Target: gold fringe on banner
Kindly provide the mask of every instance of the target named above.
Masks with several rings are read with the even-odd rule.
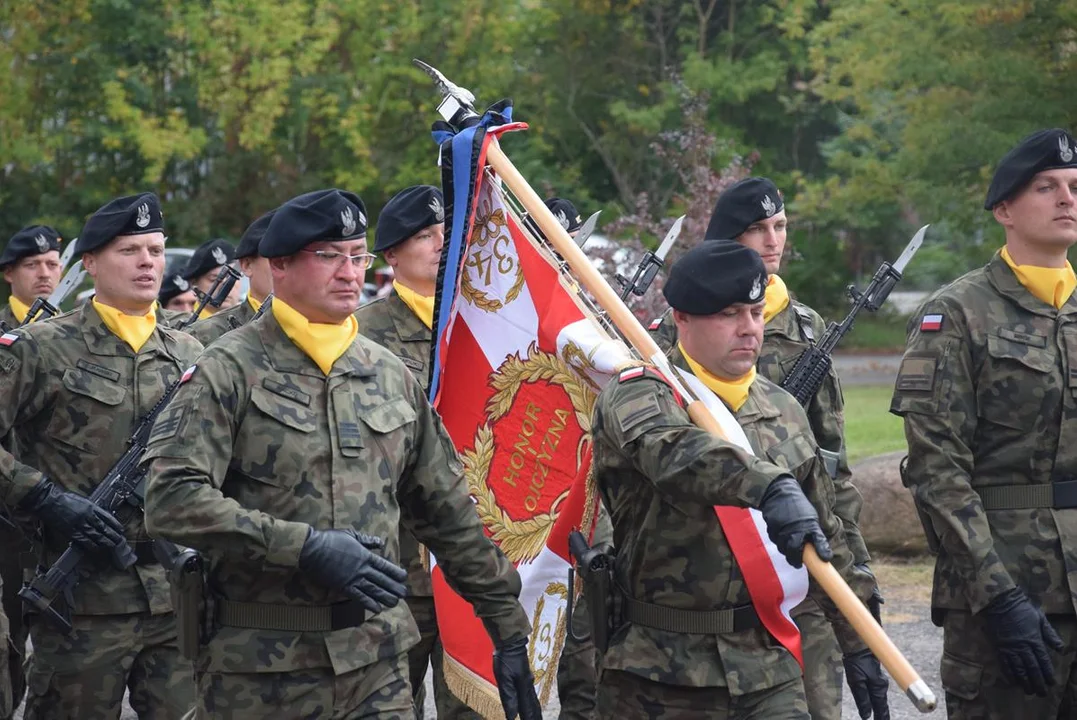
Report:
[[[487,720],[506,720],[497,689],[465,666],[442,651],[444,676],[447,687],[457,698]]]

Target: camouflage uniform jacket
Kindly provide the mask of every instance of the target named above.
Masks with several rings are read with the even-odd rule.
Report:
[[[198,320],[185,331],[207,347],[229,331],[239,328],[252,320],[256,312],[247,299],[229,308],[220,311],[204,319]]]
[[[361,307],[355,314],[362,334],[395,354],[412,372],[425,394],[429,384],[429,367],[432,333],[405,303],[394,289],[388,296],[371,302]],[[403,526],[400,533],[400,557],[402,564],[408,571],[408,590],[410,596],[429,597],[433,595],[433,590],[429,567],[428,553]]]
[[[863,499],[853,483],[844,445],[844,401],[836,371],[832,368],[806,410],[815,440],[828,457],[824,457],[834,478],[835,504],[833,509],[844,525],[847,542],[857,563],[867,563],[871,559],[858,525]],[[791,299],[789,305],[770,319],[765,328],[761,352],[756,370],[772,382],[779,385],[793,368],[799,355],[823,336],[826,324],[820,315],[809,307]],[[676,349],[677,331],[670,309],[651,324],[651,334],[661,349],[668,352]],[[806,337],[805,327],[809,323],[813,340]]]
[[[61,488],[88,496],[125,451],[134,427],[199,353],[202,347],[188,335],[158,326],[137,354],[106,327],[91,302],[78,309],[16,331],[19,339],[0,350],[0,437],[14,428],[18,458],[0,449],[0,490],[4,504],[15,506],[45,475]],[[171,611],[168,587],[160,564],[142,562],[122,572],[105,563],[81,580],[74,594],[73,613],[95,615],[144,612],[163,613]],[[149,541],[141,515],[126,520],[126,536],[131,543]],[[68,545],[62,539],[45,534],[43,561],[51,564]]]
[[[993,486],[1041,486],[1077,477],[1077,295],[1071,296],[1060,311],[1042,302],[1025,289],[998,253],[985,267],[970,272],[930,296],[909,322],[907,345],[890,410],[904,417],[909,455],[905,478],[921,508],[926,510],[941,543],[935,569],[932,605],[935,610],[958,609],[980,612],[996,595],[1017,586],[1047,613],[1074,614],[1077,585],[1077,509],[985,509],[980,494]],[[939,330],[920,329],[923,318],[941,314]]]
[[[4,303],[0,308],[0,321],[9,329],[14,329],[21,323],[15,316],[13,311],[8,303]]]
[[[529,622],[517,599],[522,585],[514,567],[486,537],[468,494],[461,463],[448,436],[410,372],[392,353],[360,335],[334,365],[328,378],[286,335],[271,312],[214,342],[199,358],[196,370],[155,426],[146,457],[151,464],[147,490],[147,522],[152,532],[208,554],[210,591],[231,601],[324,607],[347,599],[315,582],[298,569],[299,557],[310,528],[351,528],[385,540],[384,557],[399,559],[398,534],[401,523],[432,548],[451,586],[472,604],[496,644],[528,634]],[[404,602],[356,627],[327,632],[283,632],[222,627],[203,648],[197,667],[209,672],[275,672],[330,666],[338,675],[404,653],[419,639],[417,628]]]
[[[171,328],[176,328],[190,316],[191,313],[174,310],[166,309],[158,305],[156,312],[157,321],[159,325]],[[190,333],[190,326],[182,332]]]
[[[751,604],[750,595],[712,506],[757,507],[769,482],[788,471],[798,478],[820,514],[821,523],[834,544],[836,567],[849,579],[861,578],[853,589],[863,598],[871,593],[871,580],[853,569],[840,521],[830,511],[829,478],[823,470],[803,410],[789,394],[761,377],[752,385],[748,398],[736,416],[753,446],[761,450],[758,458],[694,425],[665,382],[648,373],[637,379],[611,382],[599,395],[593,421],[595,474],[612,520],[617,551],[616,580],[623,592],[642,602],[693,611],[726,609]],[[802,675],[795,659],[761,627],[713,636],[673,633],[628,623],[613,636],[603,667],[631,672],[665,684],[701,687],[725,686],[733,696],[761,691]],[[846,631],[844,649],[848,652],[864,647]]]

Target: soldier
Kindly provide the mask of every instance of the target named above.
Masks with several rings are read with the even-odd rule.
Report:
[[[0,255],[0,271],[10,287],[8,306],[0,309],[0,321],[8,328],[15,328],[24,321],[31,305],[37,298],[47,298],[55,289],[60,280],[62,269],[59,259],[59,250],[62,239],[57,231],[49,226],[37,225],[24,228],[13,235]]]
[[[902,478],[915,497],[930,543],[937,547],[931,619],[945,631],[941,674],[949,718],[1073,718],[1077,712],[1077,692],[1074,551],[1077,546],[1077,438],[1066,433],[1077,428],[1077,301],[1072,294],[1077,282],[1066,252],[1077,240],[1077,144],[1067,131],[1052,128],[1027,136],[1001,160],[986,195],[985,207],[1005,231],[1005,244],[984,267],[972,271],[932,294],[913,316],[890,410],[903,418],[910,452]]]
[[[366,216],[359,196],[334,189],[303,195],[278,208],[258,250],[270,263],[275,291],[271,310],[208,347],[151,433],[146,517],[152,532],[206,553],[213,632],[202,644],[196,666],[199,717],[263,718],[286,707],[289,717],[414,717],[406,653],[420,637],[404,603],[406,571],[396,565],[401,522],[436,554],[450,585],[474,606],[497,648],[494,667],[507,717],[539,718],[541,714],[527,657],[528,618],[516,598],[522,586],[514,568],[483,533],[450,440],[407,367],[389,351],[360,335],[353,314],[370,254],[366,252]]]
[[[235,261],[235,248],[228,242],[222,239],[211,239],[200,245],[189,259],[180,275],[202,294],[209,291],[223,266],[230,264]],[[199,315],[199,319],[205,319],[223,309],[229,308],[239,303],[241,289],[237,282],[219,308],[207,304]]]
[[[162,310],[170,311],[170,316],[189,316],[196,306],[198,301],[189,282],[178,274],[168,275],[163,281],[158,297],[159,306]]]
[[[759,508],[773,542],[792,565],[800,567],[803,544],[810,541],[823,559],[830,559],[864,600],[871,595],[872,577],[855,567],[840,518],[831,512],[833,483],[825,471],[804,412],[793,397],[755,372],[763,334],[765,267],[758,253],[735,242],[702,242],[673,266],[664,290],[681,340],[669,353],[672,363],[698,380],[734,413],[756,456],[693,425],[668,384],[656,373],[643,367],[625,371],[599,394],[593,422],[595,476],[612,519],[617,556],[614,579],[624,595],[613,603],[624,608],[604,659],[598,698],[599,716],[623,718],[701,713],[716,718],[808,718],[808,711],[798,663],[764,628],[742,578],[740,564],[748,560],[734,556],[712,506],[721,505]],[[885,678],[877,661],[817,588],[814,594],[833,622],[850,666],[849,686],[880,717],[887,717]]]
[[[360,307],[356,314],[361,334],[391,351],[409,368],[425,394],[428,388],[435,288],[444,238],[444,205],[441,191],[433,186],[421,185],[404,189],[390,199],[379,215],[374,251],[382,254],[394,273],[393,288],[389,295]],[[419,628],[420,640],[409,652],[409,671],[417,718],[422,718],[425,701],[425,681],[428,664],[432,664],[435,701],[439,718],[479,718],[477,714],[455,697],[446,685],[442,665],[442,651],[434,605],[428,551],[402,526],[399,538],[401,563],[407,570],[407,604]]]
[[[32,515],[42,526],[39,560],[44,567],[52,564],[72,541],[88,552],[92,567],[74,591],[70,608],[74,633],[67,635],[39,616],[32,616],[30,633],[35,655],[28,676],[27,718],[118,718],[125,688],[130,689],[130,703],[140,717],[178,718],[193,706],[191,665],[178,656],[175,625],[165,576],[138,514],[123,523],[86,499],[127,448],[130,432],[202,349],[192,338],[158,325],[153,310],[164,268],[164,233],[158,198],[149,192],[110,201],[90,217],[77,241],[77,251],[94,283],[95,296],[79,309],[2,336],[0,346],[0,437],[14,428],[17,457],[0,450],[0,481],[4,504]],[[106,556],[125,542],[133,549],[138,561],[126,570],[117,570]]]
[[[760,254],[768,274],[764,310],[764,339],[756,370],[772,382],[780,384],[803,351],[823,335],[826,324],[816,311],[792,298],[778,272],[786,247],[787,221],[782,195],[768,178],[749,177],[731,186],[718,199],[705,235],[710,240],[731,238]],[[831,369],[818,392],[806,409],[811,428],[835,490],[834,512],[841,520],[847,534],[846,539],[856,564],[867,570],[870,557],[858,526],[862,498],[853,483],[845,452],[843,399],[836,371]],[[840,649],[829,622],[813,599],[809,598],[792,612],[802,632],[804,647],[805,689],[812,720],[841,720],[843,666]],[[676,327],[670,311],[651,324],[652,334],[663,349],[675,347],[677,340]],[[876,619],[880,619],[881,593],[875,591],[868,604]]]
[[[267,260],[258,254],[258,245],[272,219],[274,211],[270,211],[257,219],[248,227],[241,238],[235,253],[236,258],[244,275],[249,278],[249,290],[245,301],[197,322],[189,328],[188,332],[206,347],[225,333],[237,328],[250,321],[255,315],[272,292],[272,278]]]

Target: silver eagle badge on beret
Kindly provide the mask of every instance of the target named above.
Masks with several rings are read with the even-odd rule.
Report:
[[[777,210],[777,206],[768,194],[764,196],[761,202],[762,208],[765,214],[768,218],[774,215]]]
[[[762,283],[762,276],[756,276],[749,291],[749,300],[754,302],[759,300],[762,295],[763,290]]]
[[[1074,157],[1074,153],[1069,144],[1068,139],[1065,135],[1059,135],[1058,140],[1059,156],[1062,163],[1070,163]]]
[[[433,197],[428,205],[438,222],[444,222],[444,209],[437,197]]]
[[[35,243],[37,248],[39,252],[44,253],[49,250],[49,243],[43,234],[37,234],[35,237]]]
[[[219,265],[223,265],[227,263],[227,256],[222,248],[216,247],[211,250],[211,255],[214,261]]]
[[[356,219],[350,207],[348,207],[341,211],[340,215],[342,223],[342,236],[347,237],[354,234],[356,227]]]
[[[137,215],[135,221],[136,226],[140,228],[146,228],[150,223],[150,213],[148,204],[144,203],[137,207]]]

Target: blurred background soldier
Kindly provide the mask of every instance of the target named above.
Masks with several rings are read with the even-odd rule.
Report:
[[[232,244],[222,239],[211,239],[201,244],[190,257],[181,274],[193,287],[202,293],[209,291],[223,266],[233,263],[236,257],[236,250]],[[240,284],[236,283],[219,309],[207,304],[200,314],[199,319],[205,319],[223,309],[229,308],[239,303],[241,292]]]
[[[507,717],[541,718],[527,655],[528,619],[517,599],[521,586],[516,570],[484,534],[451,442],[408,368],[387,350],[360,335],[354,314],[364,273],[373,256],[366,252],[366,216],[362,201],[352,193],[330,189],[301,196],[278,208],[258,248],[271,264],[275,294],[269,313],[223,336],[206,350],[154,428],[148,452],[147,520],[152,531],[207,554],[212,632],[201,646],[197,663],[198,717],[265,718],[284,706],[297,717],[329,713],[342,717],[410,717],[414,714],[407,653],[420,636],[403,598],[407,573],[397,565],[401,524],[432,548],[451,586],[472,604],[496,647],[494,669]]]
[[[238,328],[252,319],[272,292],[272,278],[267,260],[258,254],[258,245],[266,231],[275,211],[270,211],[257,219],[248,227],[241,238],[235,254],[241,270],[249,280],[249,287],[246,300],[198,321],[188,329],[189,333],[206,346],[213,342],[226,332]]]
[[[1077,241],[1077,144],[1067,131],[1052,128],[1027,136],[999,162],[984,204],[1005,231],[1006,242],[986,266],[968,273],[931,295],[909,321],[907,343],[890,410],[904,417],[909,453],[904,479],[914,494],[930,542],[938,550],[932,598],[932,620],[945,631],[941,672],[949,718],[1077,718],[1077,640],[1075,558],[1077,545],[1077,301],[1072,297],[1077,281],[1066,253]]]
[[[31,305],[37,298],[47,298],[55,289],[61,277],[60,250],[62,239],[57,231],[49,226],[37,225],[24,228],[11,237],[0,256],[0,267],[4,280],[11,288],[7,306],[0,309],[0,321],[10,328],[16,327],[24,321]]]
[[[157,196],[145,193],[111,201],[89,217],[75,248],[94,283],[95,296],[80,309],[2,336],[0,345],[0,437],[14,428],[17,457],[0,450],[0,485],[5,503],[31,515],[42,524],[39,563],[48,568],[72,542],[89,553],[85,561],[93,565],[74,590],[71,605],[61,596],[53,603],[72,615],[73,633],[65,634],[42,616],[33,615],[30,633],[34,652],[28,679],[26,718],[118,718],[125,689],[129,689],[131,706],[144,718],[178,718],[193,706],[191,667],[178,653],[175,626],[165,573],[155,557],[140,514],[135,513],[124,523],[86,499],[126,450],[133,429],[202,349],[194,339],[159,325],[153,310],[165,264],[163,223]],[[109,556],[127,544],[138,559],[126,571],[115,568]]]
[[[197,304],[198,300],[189,282],[180,275],[174,274],[166,277],[162,283],[158,298],[161,309],[173,312],[175,317],[189,316]]]

